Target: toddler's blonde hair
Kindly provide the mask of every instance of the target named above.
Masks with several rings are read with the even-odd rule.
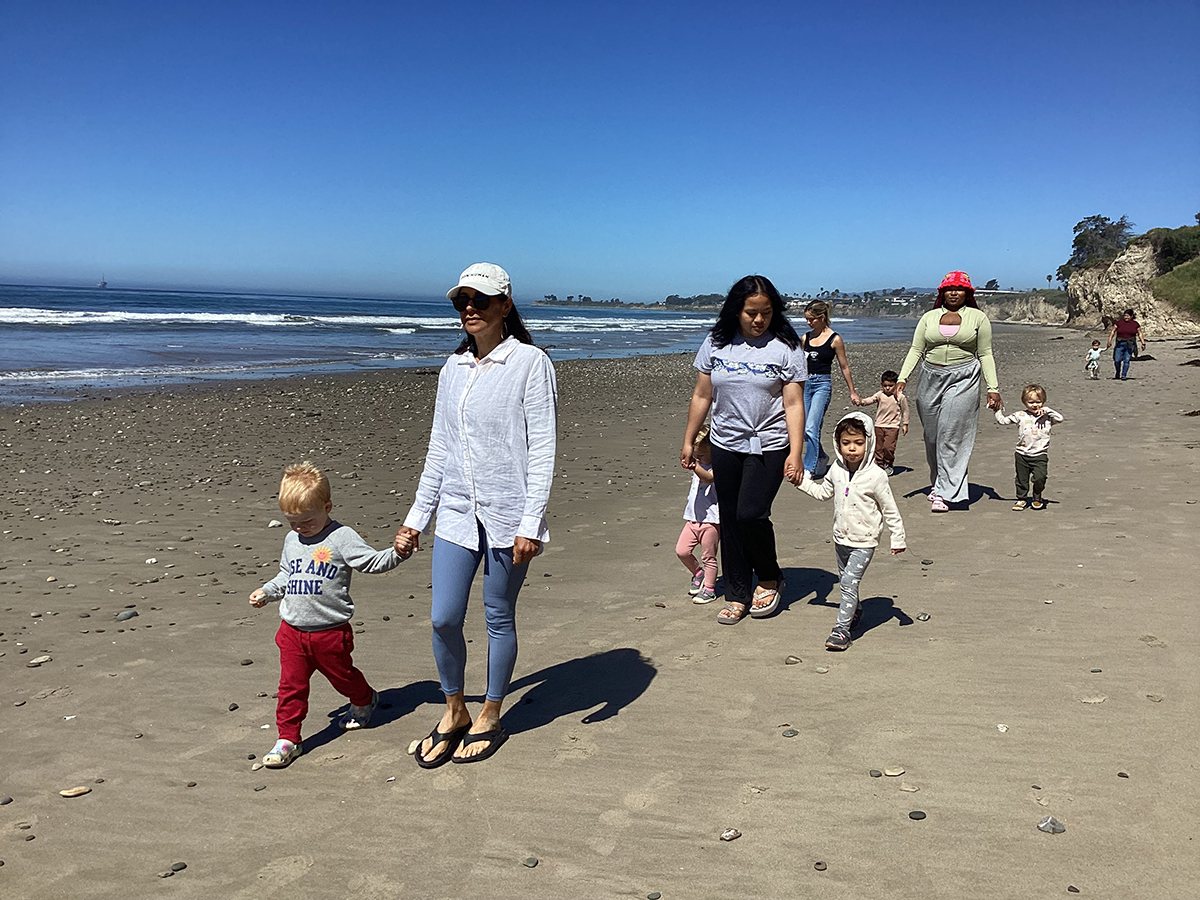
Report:
[[[1045,388],[1036,383],[1027,385],[1022,391],[1021,398],[1023,402],[1029,398],[1029,396],[1034,395],[1044,404],[1047,398],[1047,393]]]
[[[710,436],[711,428],[709,424],[705,424],[699,430],[693,442],[693,453],[699,452],[702,448],[711,452],[711,445]]]
[[[331,502],[331,491],[329,479],[322,471],[310,462],[306,461],[287,466],[281,480],[279,492],[279,506],[284,515],[298,515]]]

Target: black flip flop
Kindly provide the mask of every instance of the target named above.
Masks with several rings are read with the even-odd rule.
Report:
[[[431,739],[431,749],[443,741],[447,742],[447,747],[442,753],[432,759],[426,759],[421,753],[419,744],[414,755],[419,766],[425,769],[431,769],[439,767],[448,762],[470,728],[469,724],[443,734],[435,727],[428,737]]]
[[[462,746],[485,741],[490,741],[489,747],[475,755],[467,757],[454,757],[452,761],[458,764],[464,764],[482,761],[492,756],[508,738],[507,733],[501,728],[497,727],[496,729],[486,732],[475,734],[467,734],[462,742]]]

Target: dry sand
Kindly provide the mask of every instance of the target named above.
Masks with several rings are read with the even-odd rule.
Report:
[[[429,643],[429,552],[382,576],[355,576],[357,661],[388,703],[368,730],[342,735],[329,725],[344,701],[317,677],[303,758],[284,771],[250,769],[273,742],[277,607],[251,610],[245,596],[275,572],[283,531],[269,528],[280,467],[309,457],[332,473],[336,517],[383,547],[409,506],[423,457],[436,375],[424,371],[95,395],[72,403],[0,409],[0,467],[6,491],[0,582],[0,798],[0,896],[7,898],[647,897],[1046,897],[1188,897],[1199,880],[1197,535],[1200,531],[1200,418],[1181,415],[1200,406],[1194,341],[1154,341],[1129,382],[1084,380],[1082,332],[1036,327],[998,329],[998,367],[1010,410],[1024,382],[1040,381],[1067,421],[1053,432],[1047,512],[1011,512],[1014,432],[983,414],[971,473],[977,499],[967,511],[931,516],[918,423],[900,443],[894,484],[909,535],[909,553],[877,556],[864,582],[864,633],[841,655],[822,649],[836,609],[830,509],[784,485],[773,515],[789,588],[780,614],[726,628],[686,597],[687,575],[672,553],[689,480],[676,461],[693,374],[686,356],[560,364],[561,428],[550,545],[533,565],[519,604],[520,656],[505,723],[513,738],[490,762],[421,771],[405,751],[438,720],[440,699]],[[864,394],[905,349],[898,345],[853,345],[850,359]],[[485,632],[477,603],[469,614],[469,692],[483,691]],[[1034,827],[1047,814],[1067,824],[1065,834],[1045,835]],[[826,433],[848,403],[837,381]],[[178,860],[188,868],[166,881],[156,876]],[[90,785],[87,795],[65,800],[59,790]],[[903,767],[901,777],[869,777],[884,767]]]

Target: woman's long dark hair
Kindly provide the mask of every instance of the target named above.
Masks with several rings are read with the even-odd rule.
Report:
[[[526,328],[520,315],[514,303],[510,311],[503,320],[503,329],[501,334],[505,337],[512,336],[522,343],[533,345],[534,341]],[[474,335],[467,334],[453,354],[461,354],[469,350],[472,354],[476,354],[477,350]],[[506,298],[502,295],[492,295],[493,302],[499,302]]]
[[[750,275],[741,279],[732,286],[725,299],[711,332],[713,346],[720,347],[729,344],[740,331],[739,317],[748,298],[756,294],[761,294],[769,298],[772,308],[772,316],[767,330],[791,349],[798,347],[800,343],[799,336],[786,317],[784,303],[781,296],[769,279],[760,275]]]

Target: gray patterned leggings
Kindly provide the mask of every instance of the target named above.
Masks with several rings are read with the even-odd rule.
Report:
[[[857,548],[834,543],[838,566],[841,598],[837,624],[848,628],[859,605],[859,584],[872,558],[876,548]]]

